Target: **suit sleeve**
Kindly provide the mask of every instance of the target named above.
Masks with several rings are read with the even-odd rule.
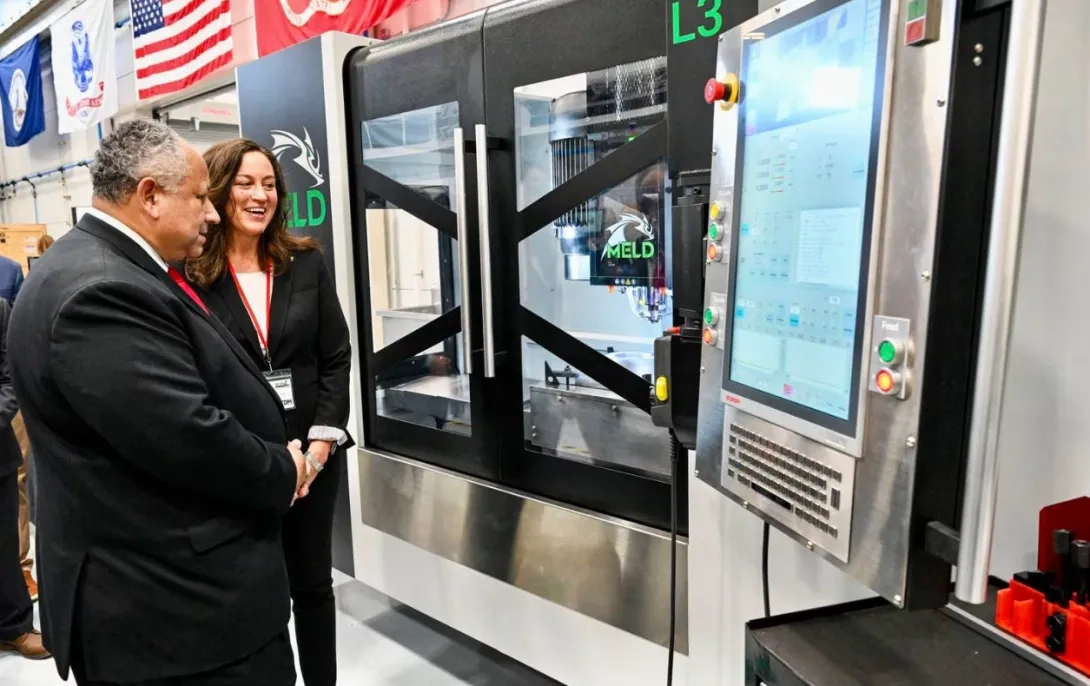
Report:
[[[12,300],[11,305],[13,306],[17,298],[24,281],[24,277],[22,269],[18,268],[15,273],[12,289]]]
[[[314,253],[319,268],[318,289],[319,308],[318,345],[318,394],[316,411],[312,426],[330,427],[345,430],[348,422],[350,399],[351,342],[348,326],[339,302],[333,280],[320,254]]]
[[[0,299],[0,430],[7,430],[19,409],[12,382],[8,360],[7,333],[11,309],[7,301]]]
[[[190,336],[173,311],[159,300],[159,295],[124,282],[110,281],[88,285],[64,303],[52,327],[50,357],[60,391],[76,412],[112,446],[119,459],[175,487],[202,496],[273,514],[283,514],[290,508],[296,485],[296,468],[287,447],[266,442],[246,429],[233,415],[210,404],[206,384],[198,373]]]

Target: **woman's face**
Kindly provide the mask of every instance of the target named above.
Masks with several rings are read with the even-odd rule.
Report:
[[[245,154],[233,182],[227,212],[230,228],[248,235],[261,235],[268,226],[278,206],[276,183],[273,166],[262,152],[252,151]]]

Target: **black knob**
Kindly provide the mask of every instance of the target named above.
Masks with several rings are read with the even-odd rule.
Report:
[[[1066,614],[1057,612],[1049,616],[1046,620],[1046,627],[1054,634],[1058,634],[1062,635],[1066,629]]]
[[[1053,546],[1055,554],[1062,556],[1068,556],[1074,536],[1071,531],[1063,529],[1058,529],[1053,532]]]
[[[1073,551],[1072,555],[1074,563],[1079,569],[1084,570],[1090,569],[1090,541],[1082,540],[1077,540],[1072,543],[1072,547]]]
[[[1065,650],[1065,640],[1055,636],[1050,636],[1045,639],[1046,648],[1053,653],[1063,653]]]

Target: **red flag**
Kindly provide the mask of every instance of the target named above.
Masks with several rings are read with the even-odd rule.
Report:
[[[259,57],[329,31],[337,31],[361,35],[414,0],[259,0],[254,3],[255,24]]]

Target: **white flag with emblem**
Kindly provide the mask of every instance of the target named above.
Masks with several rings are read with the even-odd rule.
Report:
[[[91,128],[115,114],[118,109],[118,84],[115,60],[113,0],[85,0],[53,24],[50,28],[52,47],[52,68],[57,104],[59,134],[64,134]]]

